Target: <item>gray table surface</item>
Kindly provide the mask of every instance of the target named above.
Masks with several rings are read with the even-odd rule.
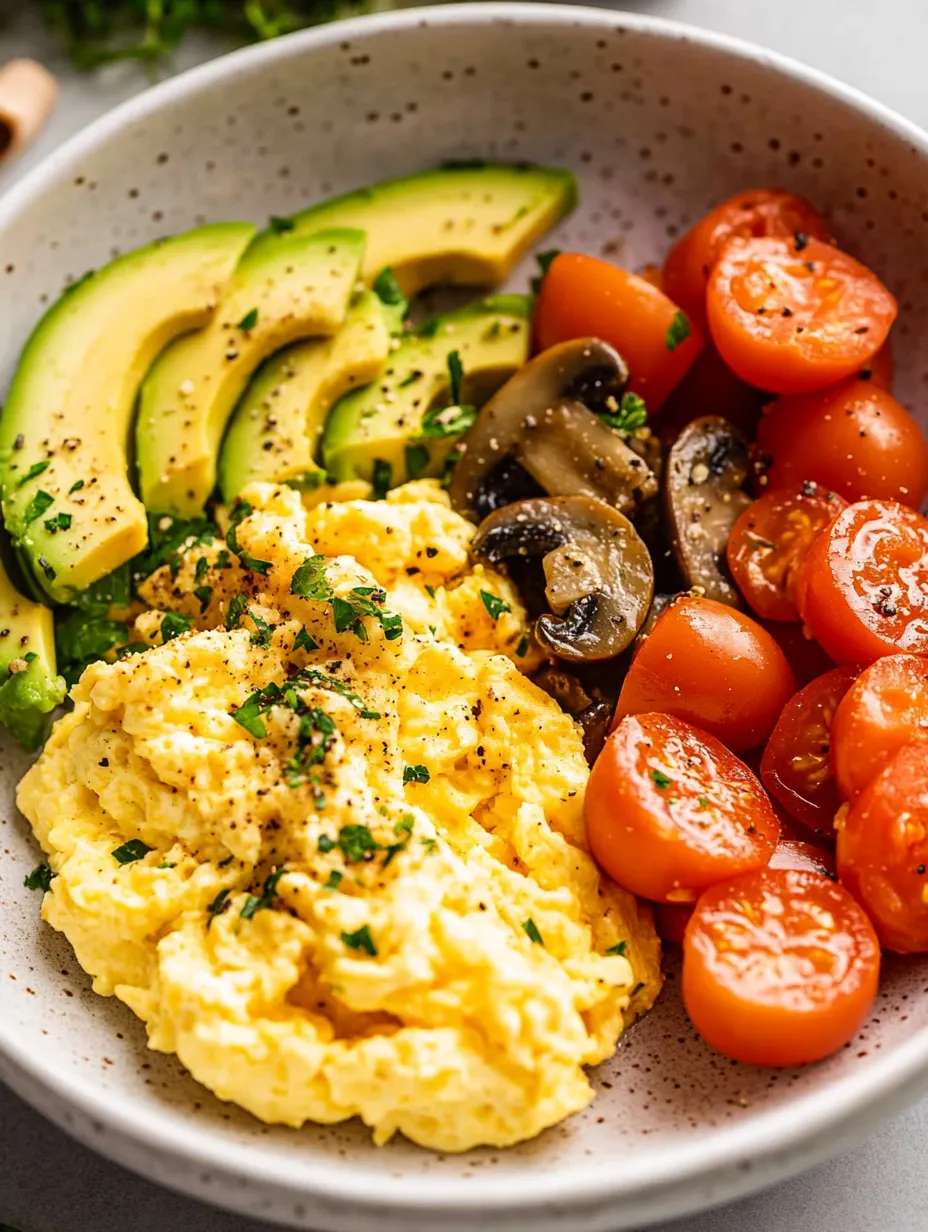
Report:
[[[615,6],[672,17],[763,43],[841,77],[928,128],[928,92],[925,88],[924,57],[928,39],[928,0],[691,0],[628,0]],[[27,1232],[261,1232],[269,1226],[232,1216],[171,1194],[108,1163],[64,1136],[0,1085],[0,1221]],[[658,1232],[915,1232],[928,1228],[928,1101],[882,1129],[855,1152],[740,1203],[661,1227]],[[61,106],[43,135],[15,166],[0,173],[0,193],[88,121],[147,85],[146,76],[130,65],[117,65],[93,77],[84,77],[67,68],[34,18],[17,10],[38,8],[37,2],[0,1],[0,61],[21,53],[39,56],[60,74],[63,88]],[[199,40],[184,48],[173,67],[184,68],[223,48]]]

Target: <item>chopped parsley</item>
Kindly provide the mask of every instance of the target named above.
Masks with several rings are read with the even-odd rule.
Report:
[[[241,919],[251,919],[260,910],[273,908],[277,895],[277,887],[281,878],[288,870],[283,868],[271,873],[265,880],[262,893],[259,897],[249,894],[239,914]]]
[[[437,439],[462,435],[476,422],[477,410],[472,406],[452,405],[440,408],[436,407],[426,411],[422,418],[419,435],[423,439]]]
[[[71,528],[73,518],[71,514],[63,512],[59,512],[55,517],[45,520],[44,525],[45,529],[51,534],[56,534],[59,530],[65,531]]]
[[[524,657],[526,654],[530,646],[530,639],[528,635],[523,635],[518,644],[515,651],[517,657]]]
[[[405,307],[407,300],[396,278],[392,266],[387,266],[377,275],[372,284],[372,289],[382,303],[391,306],[401,305]]]
[[[176,577],[182,562],[182,553],[197,546],[212,544],[218,532],[213,522],[205,518],[187,520],[154,514],[149,514],[149,546],[131,562],[133,576],[137,581],[149,576],[166,563],[169,567],[172,578]]]
[[[450,404],[455,406],[460,405],[463,380],[463,365],[460,352],[455,349],[448,353],[446,360],[449,378],[449,392]]]
[[[672,352],[688,338],[692,332],[690,322],[682,310],[678,310],[675,314],[667,331],[665,341],[667,351]]]
[[[436,595],[436,592],[434,587],[428,584],[426,584],[424,588],[426,592],[431,599],[434,599]]]
[[[201,614],[205,613],[211,602],[213,592],[213,588],[209,586],[195,586],[193,593],[200,603],[200,610]]]
[[[389,462],[380,458],[374,460],[372,477],[373,499],[378,501],[385,499],[387,492],[391,486],[392,468]]]
[[[404,768],[403,777],[404,784],[415,783],[419,783],[424,784],[430,782],[430,773],[427,767],[420,764],[412,766],[408,765]]]
[[[369,587],[351,588],[346,597],[334,596],[330,601],[332,608],[336,632],[352,631],[363,643],[369,641],[369,636],[361,617],[371,617],[378,621],[388,642],[401,638],[403,631],[402,615],[385,610],[386,592],[379,588]]]
[[[46,892],[49,890],[51,881],[55,875],[48,864],[44,862],[38,865],[24,878],[24,886],[32,891],[39,890]]]
[[[86,482],[82,479],[79,479],[73,483],[68,492],[68,495],[72,495],[84,488]]]
[[[43,490],[39,490],[33,497],[28,504],[24,513],[24,521],[27,526],[43,515],[54,503],[54,496]]]
[[[530,917],[523,922],[522,927],[529,938],[533,943],[544,946],[544,941],[533,919]]]
[[[561,254],[561,250],[557,249],[551,249],[536,254],[536,258],[539,266],[539,274],[531,280],[531,290],[536,295],[540,292],[542,284],[554,260]]]
[[[636,431],[644,426],[647,422],[648,414],[645,402],[639,395],[627,391],[623,396],[617,410],[598,412],[598,417],[609,427],[622,432],[629,433]]]
[[[138,839],[131,839],[111,852],[113,858],[121,865],[132,863],[141,859],[154,849]]]
[[[238,324],[238,328],[243,331],[250,331],[254,329],[257,324],[259,317],[259,309],[255,307],[246,313]]]
[[[248,615],[255,627],[255,631],[251,635],[251,641],[253,645],[264,647],[269,646],[276,626],[269,623],[259,616],[253,611],[249,609]]]
[[[296,225],[293,218],[271,215],[269,219],[269,228],[273,234],[278,235],[293,231]]]
[[[510,606],[498,596],[481,588],[480,593],[480,597],[486,610],[493,620],[497,621],[502,614],[511,612]]]
[[[361,950],[371,957],[375,957],[379,954],[370,932],[369,927],[365,924],[354,932],[350,933],[346,932],[341,932],[341,939],[345,945],[354,950]]]
[[[194,618],[172,610],[168,610],[161,623],[161,630],[162,642],[166,643],[191,630]]]
[[[336,848],[336,842],[329,836],[324,834],[319,837],[317,846],[320,853],[327,854]]]
[[[328,881],[324,884],[323,889],[335,891],[339,890],[341,883],[345,876],[338,870],[332,870],[329,875]]]
[[[432,837],[422,837],[420,842],[427,854],[434,854],[438,848],[438,844],[436,839]]]
[[[604,953],[608,956],[625,956],[628,946],[628,942],[624,940],[608,948]]]
[[[292,651],[302,650],[309,652],[318,649],[318,645],[308,632],[304,625],[297,634],[293,642]]]
[[[698,806],[700,810],[708,809],[709,801],[706,796],[700,796],[698,799]]]
[[[361,824],[351,824],[340,828],[338,835],[337,843],[347,864],[370,861],[381,845],[375,840],[368,826]]]
[[[650,776],[658,790],[663,791],[672,785],[673,780],[660,770],[652,769],[650,772]]]
[[[428,448],[420,443],[405,446],[405,460],[406,468],[409,479],[416,479],[426,467],[430,460]]]
[[[195,568],[194,581],[196,585],[201,585],[204,581],[209,569],[209,562],[207,556],[201,556],[197,561]]]
[[[254,508],[250,503],[239,498],[232,510],[228,529],[226,535],[226,541],[231,549],[238,557],[242,567],[261,576],[265,576],[270,572],[271,566],[270,562],[253,557],[239,545],[237,534],[238,528],[244,520],[252,514]]]
[[[207,930],[210,928],[215,918],[230,907],[229,898],[231,892],[229,888],[223,888],[216,896],[212,902],[208,905],[207,909],[209,917],[207,925]]]
[[[22,476],[16,485],[17,489],[21,488],[32,479],[43,473],[50,465],[50,460],[45,460],[33,464],[29,469],[24,476]]]
[[[315,554],[308,557],[295,571],[291,582],[290,593],[297,597],[321,601],[330,599],[334,592],[326,577],[326,556]]]
[[[247,597],[240,593],[233,596],[228,607],[225,620],[226,626],[228,630],[233,630],[239,627],[248,607]]]

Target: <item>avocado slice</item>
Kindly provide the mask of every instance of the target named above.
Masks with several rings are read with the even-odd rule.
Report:
[[[480,404],[489,397],[529,358],[531,299],[520,295],[499,295],[476,301],[460,310],[438,317],[404,340],[392,354],[378,381],[341,399],[333,409],[326,424],[322,444],[323,464],[336,480],[387,478],[388,486],[396,486],[411,478],[440,475],[446,458],[466,425],[466,415],[447,416],[462,426],[455,432],[454,424],[435,421],[434,413],[423,423],[423,416],[449,404],[451,385],[449,354],[457,351],[464,373],[461,404]]]
[[[142,385],[136,429],[136,443],[141,497],[149,512],[189,518],[201,513],[215,486],[220,444],[230,415],[260,362],[297,339],[334,335],[344,320],[364,252],[365,236],[358,230],[330,229],[309,235],[271,229],[259,235],[240,261],[210,324],[198,333],[178,341],[159,358]]]
[[[380,183],[345,194],[302,211],[287,221],[300,233],[331,226],[358,227],[368,232],[368,244],[361,272],[368,286],[385,267],[391,267],[404,293],[409,297],[432,285],[493,286],[505,280],[521,258],[577,204],[577,187],[573,174],[565,169],[474,161],[453,163],[422,173]]]
[[[204,227],[149,245],[113,262],[67,290],[36,326],[23,352],[0,422],[0,484],[4,517],[20,557],[48,597],[63,603],[142,549],[147,541],[147,514],[130,486],[127,459],[130,425],[139,385],[158,353],[179,334],[207,325],[224,287],[255,230],[251,223],[226,223]]]
[[[52,611],[48,607],[24,597],[15,587],[0,557],[0,723],[8,728],[21,745],[30,751],[38,748],[44,738],[50,712],[63,701],[66,693],[65,681],[57,674]]]
[[[220,489],[225,502],[232,502],[249,483],[256,481],[286,483],[309,490],[324,481],[327,473],[315,462],[316,450],[330,407],[345,394],[374,380],[389,356],[391,343],[390,310],[373,292],[365,291],[358,296],[335,337],[298,343],[269,358],[258,371],[236,409],[223,444],[219,470]]]

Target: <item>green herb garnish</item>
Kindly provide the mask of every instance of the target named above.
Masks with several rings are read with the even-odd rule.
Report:
[[[39,890],[46,892],[49,890],[51,882],[55,875],[48,864],[44,862],[38,865],[25,877],[24,882],[25,887],[32,891]]]
[[[661,771],[653,769],[650,772],[650,776],[658,790],[663,791],[672,785],[673,780]]]
[[[254,329],[259,319],[259,309],[255,307],[246,313],[238,324],[239,329],[246,332]]]
[[[44,460],[33,464],[25,474],[21,477],[16,485],[17,489],[21,488],[32,479],[43,473],[50,465],[50,460]]]
[[[341,938],[344,944],[353,950],[362,950],[371,957],[375,957],[379,954],[370,933],[369,927],[365,924],[353,933],[341,932]]]
[[[413,480],[417,478],[429,463],[430,457],[427,447],[420,443],[407,445],[405,449],[405,461],[408,477]]]
[[[154,849],[138,839],[132,839],[111,852],[112,856],[121,866],[141,859]]]
[[[692,334],[692,329],[688,317],[679,309],[675,314],[667,331],[665,341],[667,351],[672,352]]]
[[[171,610],[166,612],[161,624],[162,643],[167,643],[190,630],[193,623],[193,618],[178,612]]]
[[[447,354],[447,364],[449,379],[449,400],[451,405],[460,405],[463,379],[463,364],[459,350],[453,350]]]
[[[627,391],[623,396],[617,410],[613,412],[607,411],[597,412],[599,418],[611,428],[626,433],[634,432],[647,424],[648,414],[645,402],[639,395]]]
[[[308,557],[295,571],[291,582],[290,593],[297,597],[320,601],[331,599],[333,590],[326,577],[327,558],[323,555],[315,554]]]
[[[528,918],[523,922],[522,927],[529,938],[533,943],[544,946],[544,943],[541,934],[532,918]]]
[[[479,593],[484,606],[487,611],[493,620],[497,621],[502,614],[511,612],[511,607],[503,600],[498,596],[485,590],[481,589]]]
[[[406,305],[406,298],[396,278],[392,267],[387,266],[377,275],[372,284],[372,290],[384,304],[391,306]]]
[[[627,953],[628,943],[626,940],[624,940],[608,948],[604,953],[608,956],[623,956]]]
[[[215,918],[227,910],[230,904],[228,900],[231,892],[230,888],[223,888],[217,895],[207,908],[209,917],[207,925],[207,930],[210,928]]]
[[[304,625],[297,634],[293,642],[292,651],[302,650],[309,652],[318,649],[318,645],[308,632]]]
[[[531,280],[531,289],[534,295],[538,295],[541,289],[542,284],[554,260],[561,254],[561,250],[557,249],[551,249],[536,254],[536,258],[539,268],[539,274]]]
[[[268,226],[273,234],[278,235],[294,231],[296,225],[293,218],[270,215]]]
[[[271,873],[265,880],[262,893],[259,897],[249,894],[239,914],[241,919],[251,919],[258,910],[273,908],[277,895],[277,887],[280,880],[287,870],[283,868]]]
[[[52,534],[70,529],[72,522],[72,515],[64,512],[59,512],[55,517],[45,520],[44,526],[47,531]]]
[[[238,557],[242,567],[261,576],[265,576],[271,571],[271,562],[255,558],[247,553],[238,543],[237,532],[238,528],[244,520],[252,514],[253,508],[250,503],[239,498],[234,506],[230,516],[229,526],[225,537],[227,543],[231,549]]]
[[[374,500],[384,500],[391,484],[392,470],[390,463],[380,458],[376,458],[373,465],[372,482],[373,491],[372,495]]]
[[[33,497],[28,504],[24,513],[24,521],[27,526],[43,515],[54,503],[54,496],[43,490],[39,490]]]
[[[476,407],[451,405],[446,407],[432,408],[424,413],[421,421],[419,435],[420,439],[440,439],[464,434],[475,423],[477,416]]]
[[[404,769],[403,776],[403,784],[414,783],[420,783],[424,784],[430,782],[430,772],[426,766],[419,764],[412,766],[407,765]]]

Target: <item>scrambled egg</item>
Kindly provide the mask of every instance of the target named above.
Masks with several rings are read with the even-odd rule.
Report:
[[[600,875],[587,851],[581,808],[588,775],[577,725],[519,669],[532,661],[524,609],[507,578],[468,561],[472,526],[452,512],[437,484],[422,481],[392,492],[386,501],[327,501],[306,509],[292,490],[257,484],[245,494],[254,509],[227,538],[189,548],[175,575],[165,566],[146,583],[134,637],[152,650],[88,668],[72,694],[75,703],[20,786],[19,800],[56,874],[42,906],[45,920],[66,934],[99,993],[118,996],[145,1022],[152,1048],[175,1053],[199,1081],[264,1120],[292,1125],[362,1117],[380,1144],[399,1131],[417,1143],[449,1152],[524,1140],[587,1105],[593,1095],[584,1068],[610,1056],[625,1025],[649,1007],[659,990],[659,948],[648,912]]]

